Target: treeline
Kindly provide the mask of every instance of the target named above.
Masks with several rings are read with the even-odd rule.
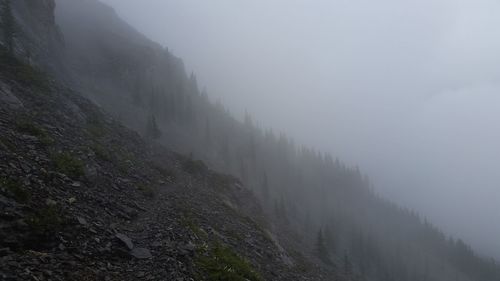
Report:
[[[216,169],[238,176],[246,186],[252,189],[278,224],[283,224],[299,233],[311,246],[311,250],[328,266],[353,280],[378,280],[382,281],[463,280],[500,280],[500,269],[495,262],[477,257],[463,241],[449,238],[416,214],[401,208],[377,196],[371,187],[369,179],[356,167],[349,167],[331,155],[297,145],[287,135],[258,127],[247,113],[243,121],[236,121],[220,103],[210,103],[207,93],[198,89],[195,76],[183,75],[184,69],[179,67],[177,75],[164,75],[168,69],[159,69],[129,84],[129,96],[123,97],[147,113],[145,128],[150,128],[152,117],[163,134],[159,141],[168,144],[175,143],[187,153],[211,163]]]
[[[258,126],[247,113],[243,121],[236,120],[221,103],[211,101],[206,91],[200,90],[194,75],[187,75],[182,61],[167,50],[147,40],[123,23],[109,10],[89,1],[66,0],[59,3],[63,10],[60,20],[73,65],[74,75],[81,82],[78,87],[128,125],[161,143],[210,163],[214,169],[235,175],[259,197],[265,209],[278,227],[289,229],[299,234],[324,266],[336,271],[348,280],[413,281],[461,281],[489,281],[500,280],[500,267],[493,261],[478,257],[464,242],[450,238],[414,213],[381,198],[373,191],[370,181],[358,168],[348,166],[329,154],[295,144],[293,140],[284,134]],[[81,8],[83,4],[96,6]]]

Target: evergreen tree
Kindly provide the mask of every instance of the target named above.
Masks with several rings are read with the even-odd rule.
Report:
[[[10,53],[13,53],[14,49],[15,27],[15,21],[14,17],[12,13],[11,5],[11,1],[9,0],[3,0],[1,9],[2,25],[3,31],[4,43],[7,49]]]
[[[346,254],[344,254],[344,274],[348,276],[351,276],[352,274],[352,264],[349,257],[346,252]]]
[[[211,134],[210,121],[207,117],[205,127],[205,143],[206,145],[210,145],[211,143],[211,138],[212,140]]]
[[[148,119],[146,127],[146,136],[149,138],[153,139],[157,139],[161,137],[162,133],[159,128],[156,121],[155,115],[150,115],[152,116]]]
[[[323,232],[321,228],[320,228],[317,235],[316,244],[316,251],[318,258],[326,264],[330,264],[332,263],[327,249],[323,235]]]
[[[336,249],[336,243],[334,235],[331,230],[331,226],[327,224],[325,227],[324,232],[324,236],[325,244],[329,252],[333,252],[334,253]]]
[[[262,189],[261,193],[263,200],[263,201],[267,203],[269,198],[269,189],[267,173],[265,172],[264,172],[261,189]]]

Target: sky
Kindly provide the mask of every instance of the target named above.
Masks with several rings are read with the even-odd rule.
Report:
[[[301,143],[329,152],[350,164],[357,164],[374,182],[376,190],[386,197],[416,210],[449,233],[461,237],[483,253],[500,259],[500,126],[500,32],[500,2],[491,0],[406,0],[255,0],[251,1],[233,0],[102,0],[114,7],[127,22],[183,59],[188,70],[196,74],[199,84],[206,88],[212,98],[221,100],[238,117],[248,110],[263,127],[270,127],[287,133]]]

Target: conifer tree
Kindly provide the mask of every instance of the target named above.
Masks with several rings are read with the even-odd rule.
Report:
[[[262,197],[264,201],[264,202],[268,202],[269,196],[269,189],[267,173],[265,172],[264,172],[261,189]]]
[[[346,254],[344,254],[344,274],[348,276],[352,275],[352,265],[351,261],[349,257],[346,252]]]
[[[316,251],[319,258],[326,264],[330,264],[332,263],[327,249],[323,235],[323,233],[322,229],[319,229],[317,236],[316,245]]]
[[[161,137],[162,133],[159,128],[157,124],[156,119],[154,115],[150,115],[152,116],[148,119],[146,127],[146,136],[149,138],[153,139],[157,139]]]

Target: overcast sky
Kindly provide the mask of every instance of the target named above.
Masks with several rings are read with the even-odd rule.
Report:
[[[492,0],[421,0],[417,1],[385,0],[212,0],[105,0],[130,24],[183,59],[189,71],[195,72],[201,85],[207,88],[211,97],[220,99],[238,116],[247,109],[262,125],[287,132],[301,142],[332,153],[348,163],[357,164],[374,180],[377,189],[387,197],[417,210],[451,233],[459,235],[485,253],[500,257],[500,82],[500,2]]]

